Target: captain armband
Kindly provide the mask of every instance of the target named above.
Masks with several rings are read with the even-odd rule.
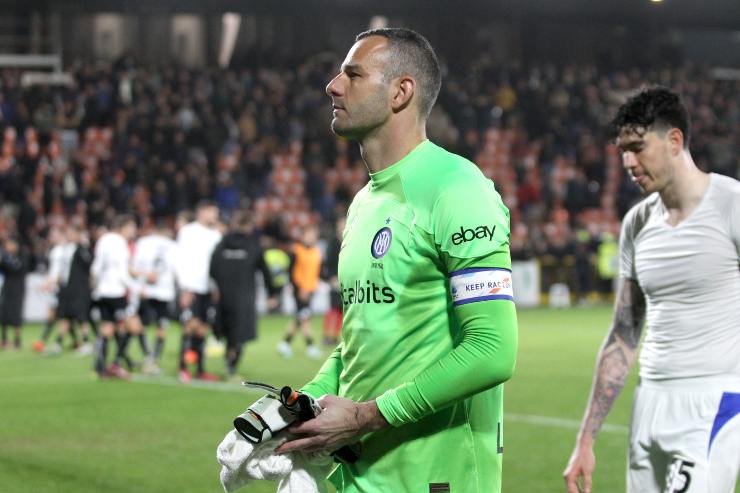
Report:
[[[450,287],[453,303],[456,306],[475,302],[491,300],[507,300],[514,301],[511,271],[503,268],[467,268],[450,273]]]

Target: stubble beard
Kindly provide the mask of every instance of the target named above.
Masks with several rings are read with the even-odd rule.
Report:
[[[384,91],[379,90],[366,99],[364,103],[359,107],[352,110],[352,115],[345,109],[346,124],[342,124],[337,116],[333,118],[331,124],[332,131],[337,135],[344,138],[355,141],[362,141],[365,136],[373,130],[383,124],[387,118],[382,109],[386,104]]]

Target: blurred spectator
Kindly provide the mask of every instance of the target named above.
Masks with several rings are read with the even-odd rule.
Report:
[[[349,198],[367,182],[367,171],[356,149],[333,136],[328,128],[330,104],[322,89],[337,69],[334,60],[321,56],[288,66],[251,61],[248,68],[194,70],[172,65],[144,68],[131,60],[111,65],[76,63],[68,68],[76,83],[72,86],[21,87],[19,69],[0,70],[0,227],[16,232],[37,256],[53,218],[74,219],[91,228],[121,211],[170,220],[203,199],[215,200],[226,216],[245,205],[253,211],[255,227],[263,232],[279,222],[290,237],[308,224],[331,223],[344,214]],[[593,66],[539,64],[528,67],[496,65],[486,53],[454,63],[468,69],[448,72],[428,127],[431,137],[474,161],[494,181],[512,215],[512,257],[525,258],[547,254],[564,262],[582,248],[595,255],[595,242],[579,245],[574,236],[577,224],[595,238],[618,231],[620,218],[639,197],[637,189],[625,176],[616,149],[607,142],[602,129],[623,97],[641,85],[659,82],[680,92],[693,116],[692,154],[700,168],[738,177],[740,134],[740,81],[714,80],[707,68],[691,65],[606,71]]]
[[[21,348],[21,329],[23,322],[22,314],[25,297],[25,276],[29,268],[28,255],[18,238],[8,236],[2,240],[2,245],[0,249],[0,272],[3,276],[3,283],[0,292],[0,349],[7,349],[11,347],[8,342],[7,335],[8,328],[12,328],[14,332],[13,348],[17,350]]]

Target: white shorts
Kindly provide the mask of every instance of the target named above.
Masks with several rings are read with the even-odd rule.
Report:
[[[631,419],[627,483],[629,493],[733,493],[740,468],[740,380],[713,377],[664,381],[642,381],[636,390]]]

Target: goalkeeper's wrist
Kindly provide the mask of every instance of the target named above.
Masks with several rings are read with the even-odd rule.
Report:
[[[358,428],[364,433],[376,431],[389,426],[388,422],[380,411],[375,400],[363,402],[358,403],[356,418],[357,416]]]

